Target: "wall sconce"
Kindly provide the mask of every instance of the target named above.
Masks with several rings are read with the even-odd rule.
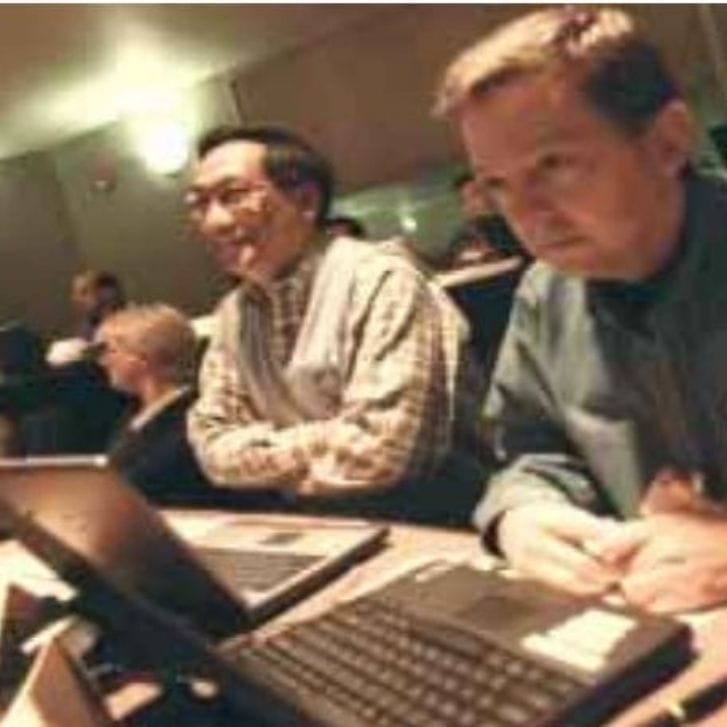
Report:
[[[399,211],[399,223],[402,230],[409,235],[416,233],[418,226],[417,218],[409,211]]]
[[[135,135],[138,150],[149,170],[157,174],[174,175],[183,169],[189,157],[189,137],[184,124],[171,120],[163,121],[150,121],[139,128]]]

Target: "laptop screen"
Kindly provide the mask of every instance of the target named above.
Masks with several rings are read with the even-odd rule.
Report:
[[[47,562],[63,577],[78,588],[89,588],[88,570],[120,590],[138,595],[162,607],[195,630],[215,639],[237,633],[250,622],[243,603],[202,565],[186,544],[172,532],[163,519],[136,491],[122,482],[103,457],[95,458],[44,458],[24,460],[0,460],[0,518],[27,547]]]
[[[7,520],[16,537],[77,588],[85,599],[109,586],[162,608],[192,629],[214,639],[234,635],[257,624],[305,597],[358,561],[374,553],[383,545],[389,528],[362,521],[319,519],[265,516],[251,519],[228,513],[229,517],[208,519],[196,512],[191,515],[205,531],[193,548],[177,536],[145,498],[119,478],[102,457],[43,457],[20,460],[0,460],[0,516]]]

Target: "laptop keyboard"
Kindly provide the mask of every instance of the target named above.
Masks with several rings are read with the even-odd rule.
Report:
[[[262,591],[271,589],[301,572],[320,560],[320,556],[278,552],[244,551],[221,548],[202,548],[194,550],[205,565],[234,590],[255,590]]]
[[[445,724],[466,727],[528,727],[549,723],[569,700],[582,694],[583,686],[569,677],[508,651],[478,635],[413,616],[382,600],[362,599],[336,609],[315,620],[293,628],[258,645],[227,656],[255,674],[269,675],[277,686],[296,695],[303,702],[312,695],[329,703],[337,717],[322,721],[333,724],[372,725],[406,725],[410,727],[440,727]]]

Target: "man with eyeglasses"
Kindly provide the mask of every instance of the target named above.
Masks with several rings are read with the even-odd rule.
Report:
[[[462,320],[450,302],[404,258],[383,247],[344,237],[331,239],[322,232],[334,187],[329,164],[301,138],[287,131],[271,128],[222,128],[209,133],[199,144],[199,158],[186,198],[190,219],[224,271],[238,279],[240,285],[219,304],[217,331],[205,356],[200,375],[200,397],[189,416],[189,437],[204,471],[219,486],[251,490],[262,488],[278,490],[303,508],[306,503],[358,512],[463,522],[475,498],[479,467],[475,455],[474,426],[478,387]]]

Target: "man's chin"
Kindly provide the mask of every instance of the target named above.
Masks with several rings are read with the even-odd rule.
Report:
[[[266,271],[253,266],[237,269],[236,274],[238,278],[244,285],[257,289],[264,290],[268,290],[272,283],[272,276]]]
[[[619,267],[615,267],[603,261],[562,256],[549,259],[544,257],[539,258],[560,272],[572,276],[592,280],[615,281],[627,281],[640,276],[629,275],[626,271]]]
[[[215,266],[226,275],[237,276],[239,275],[238,264],[238,259],[237,255],[232,255],[221,253],[214,253],[213,251],[212,258]]]
[[[584,246],[575,244],[556,244],[537,249],[534,253],[536,257],[556,269],[567,274],[583,277],[591,277],[599,272],[602,266]]]

